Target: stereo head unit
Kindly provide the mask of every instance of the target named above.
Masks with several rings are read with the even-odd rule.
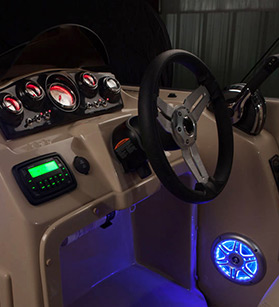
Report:
[[[77,185],[75,178],[69,167],[60,155],[56,153],[52,153],[28,160],[14,166],[12,171],[19,186],[29,202],[33,205],[37,205],[75,189]]]

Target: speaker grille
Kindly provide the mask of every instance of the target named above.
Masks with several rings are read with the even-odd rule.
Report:
[[[218,271],[226,278],[233,282],[240,284],[254,284],[260,281],[263,277],[265,273],[265,260],[258,246],[249,239],[243,236],[235,234],[224,234],[215,240],[212,246],[211,256],[214,264]]]

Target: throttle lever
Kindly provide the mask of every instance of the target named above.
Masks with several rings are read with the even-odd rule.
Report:
[[[229,95],[232,97],[227,98],[226,101],[228,103],[228,107],[231,111],[231,116],[232,124],[235,124],[239,122],[243,115],[245,105],[248,100],[256,91],[261,85],[279,66],[279,54],[275,54],[277,55],[272,55],[265,59],[264,63],[262,66],[252,78],[241,90],[242,91],[230,89],[227,91],[231,92],[235,92],[239,94],[233,95]]]
[[[249,89],[251,93],[254,93],[259,87],[279,66],[279,54],[275,54],[277,55],[272,55],[265,59],[263,66],[259,69],[252,79],[247,83],[246,88],[247,88]]]

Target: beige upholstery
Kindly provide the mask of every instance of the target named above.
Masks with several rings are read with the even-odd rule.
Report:
[[[279,305],[279,275],[268,289],[264,296],[260,302],[258,306],[259,307],[278,307]]]

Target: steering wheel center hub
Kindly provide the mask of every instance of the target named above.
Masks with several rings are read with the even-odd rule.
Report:
[[[190,136],[192,136],[194,134],[195,130],[195,124],[191,118],[187,116],[185,116],[183,120],[183,127],[185,132]]]
[[[181,148],[190,146],[194,144],[197,136],[197,126],[195,121],[192,117],[189,111],[189,110],[182,106],[174,111],[173,114],[172,119],[172,123],[173,135],[176,142]]]

